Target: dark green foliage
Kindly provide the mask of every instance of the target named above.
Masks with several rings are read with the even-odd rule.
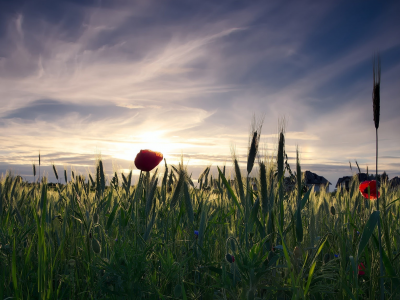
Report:
[[[280,132],[279,137],[278,149],[277,160],[277,174],[278,178],[277,179],[278,181],[282,180],[284,173],[284,147],[285,143],[284,138],[284,133],[282,132]],[[279,189],[279,199],[283,199],[283,185],[281,185]]]
[[[146,202],[145,211],[146,216],[148,216],[152,208],[153,204],[154,201],[153,201],[157,185],[158,181],[158,178],[154,177],[156,176],[156,173],[155,173],[149,186],[150,188],[149,192],[147,194],[147,198]]]
[[[189,188],[187,182],[185,182],[184,184],[184,188],[185,206],[186,210],[190,223],[193,224],[194,218],[192,201],[190,195]]]
[[[379,218],[379,211],[375,211],[370,215],[369,219],[364,228],[358,247],[357,255],[359,259],[360,258],[363,251],[370,239],[378,222]]]
[[[267,177],[266,167],[265,163],[261,161],[259,164],[259,173],[261,189],[261,202],[262,210],[264,217],[268,213],[269,205],[269,198],[267,186],[268,186]]]
[[[283,201],[275,196],[280,184],[275,174],[275,164],[259,162],[260,172],[258,177],[247,182],[257,182],[260,191],[255,192],[247,183],[243,183],[239,169],[234,179],[237,192],[233,189],[220,168],[213,181],[223,194],[191,187],[190,178],[182,166],[166,168],[160,188],[156,173],[150,177],[143,172],[135,185],[131,186],[132,174],[121,176],[122,188],[117,189],[106,186],[102,197],[98,197],[98,189],[88,190],[83,175],[75,174],[75,179],[53,190],[45,184],[30,184],[8,174],[0,182],[0,294],[4,298],[23,298],[29,294],[31,299],[172,299],[177,296],[188,299],[297,299],[376,299],[379,286],[379,244],[376,226],[380,214],[373,209],[374,201],[368,208],[358,192],[357,177],[353,182],[350,192],[342,191],[333,194],[304,191],[299,162],[296,166],[297,190],[290,192],[284,190]],[[385,271],[384,282],[386,299],[398,299],[400,266],[397,237],[399,230],[399,190],[389,190],[384,186],[380,196],[385,209],[380,213],[384,230],[382,258]],[[366,265],[366,273],[363,277],[351,274],[361,261]],[[176,181],[171,182],[172,192],[163,194],[168,184],[168,176],[172,173],[176,174]],[[101,175],[96,177],[95,187],[101,187]],[[330,210],[332,206],[336,209],[333,216]],[[240,185],[243,192],[243,199],[240,194]],[[113,186],[118,186],[115,178]]]
[[[234,160],[235,176],[236,174],[235,178],[237,183],[237,185],[239,192],[239,196],[243,207],[246,208],[246,200],[244,192],[243,183],[241,175],[241,173],[237,159],[235,158]]]
[[[171,200],[170,207],[173,208],[175,207],[179,199],[181,192],[181,188],[184,182],[184,174],[180,172],[178,181],[177,183]]]
[[[297,200],[296,221],[296,234],[297,242],[300,243],[303,241],[303,227],[301,213],[302,207],[301,203],[302,195],[302,188],[301,171],[298,148],[296,151],[296,165],[297,185]]]
[[[284,139],[284,135],[283,130],[282,130],[279,135],[278,151],[277,156],[277,167],[278,193],[279,197],[280,219],[280,225],[283,229],[284,215],[284,213],[283,208],[284,210],[283,201],[283,188],[284,166],[284,146],[285,144]]]

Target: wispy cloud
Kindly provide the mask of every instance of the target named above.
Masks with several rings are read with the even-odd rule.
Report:
[[[356,159],[362,164],[372,166],[374,159],[371,93],[372,83],[371,60],[374,51],[381,51],[383,65],[382,69],[381,168],[392,174],[400,174],[395,161],[400,147],[398,101],[400,73],[400,43],[397,38],[399,22],[393,11],[399,8],[398,3],[367,4],[339,2],[269,3],[234,4],[229,1],[167,4],[148,1],[99,4],[77,4],[61,1],[56,4],[47,2],[37,5],[29,4],[12,6],[13,13],[3,12],[0,35],[0,127],[3,133],[0,138],[0,160],[6,164],[29,165],[38,149],[50,161],[78,166],[90,166],[97,154],[123,161],[123,168],[128,168],[138,150],[148,148],[162,151],[170,162],[177,162],[181,152],[189,158],[191,167],[230,161],[230,144],[235,143],[239,157],[245,158],[252,113],[266,114],[261,141],[272,156],[276,147],[277,120],[284,115],[288,120],[286,144],[288,154],[293,154],[299,144],[304,166],[320,172],[331,181],[342,172],[348,172],[348,160]]]

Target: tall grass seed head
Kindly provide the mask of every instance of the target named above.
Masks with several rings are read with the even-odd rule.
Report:
[[[381,69],[380,59],[379,54],[377,58],[374,57],[373,74],[373,91],[372,95],[373,105],[373,111],[375,128],[377,129],[379,128],[380,110],[380,89]]]
[[[250,147],[248,156],[247,167],[247,173],[250,174],[252,170],[257,152],[258,148],[258,142],[257,131],[254,131],[253,136]]]

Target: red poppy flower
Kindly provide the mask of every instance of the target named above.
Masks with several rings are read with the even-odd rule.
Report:
[[[226,260],[230,263],[234,263],[235,259],[234,256],[228,253],[226,255]]]
[[[368,199],[368,186],[370,190],[370,199],[372,200],[376,200],[380,195],[379,191],[377,191],[376,185],[376,181],[374,180],[370,180],[372,181],[365,181],[360,184],[359,189],[364,198]]]
[[[163,158],[163,154],[159,152],[155,152],[150,150],[141,150],[137,155],[134,162],[136,167],[140,170],[143,171],[150,171],[156,167],[162,160]]]
[[[358,268],[359,272],[358,270],[358,275],[361,276],[365,275],[365,271],[366,269],[365,265],[361,262],[360,264],[359,262]]]

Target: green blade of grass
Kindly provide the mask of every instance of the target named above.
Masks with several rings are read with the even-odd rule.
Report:
[[[296,234],[297,242],[300,243],[303,241],[303,228],[301,216],[301,211],[300,206],[299,206],[296,213]]]
[[[107,221],[106,228],[108,230],[109,230],[112,224],[115,217],[117,211],[119,207],[118,203],[115,203],[114,207]]]
[[[16,295],[18,295],[18,291],[17,276],[16,256],[16,250],[15,239],[14,237],[13,243],[12,260],[12,279],[14,290]]]
[[[312,190],[311,187],[304,195],[301,201],[300,206],[301,209],[305,209],[304,208],[309,198],[310,194]]]
[[[384,264],[387,275],[391,278],[395,285],[397,286],[400,284],[400,280],[399,280],[390,260],[384,249],[382,247],[382,256],[383,264]],[[379,249],[379,242],[377,237],[373,234],[373,241],[375,245],[376,248]]]
[[[357,261],[358,261],[365,247],[369,241],[372,234],[378,222],[379,218],[379,211],[374,211],[370,216],[364,228],[359,244],[357,254]]]
[[[224,184],[232,198],[235,204],[238,208],[242,215],[243,216],[244,214],[242,209],[239,203],[238,202],[237,198],[232,189],[227,181],[225,177],[219,168],[218,166],[218,171]]]
[[[183,300],[187,300],[187,297],[183,282],[182,282],[181,286],[182,290],[182,294]]]
[[[311,282],[315,269],[317,261],[316,260],[317,257],[322,250],[324,246],[327,239],[327,235],[326,234],[325,239],[320,245],[318,249],[316,254],[314,256],[313,260],[309,273],[306,286],[304,290],[304,298],[307,295]]]

